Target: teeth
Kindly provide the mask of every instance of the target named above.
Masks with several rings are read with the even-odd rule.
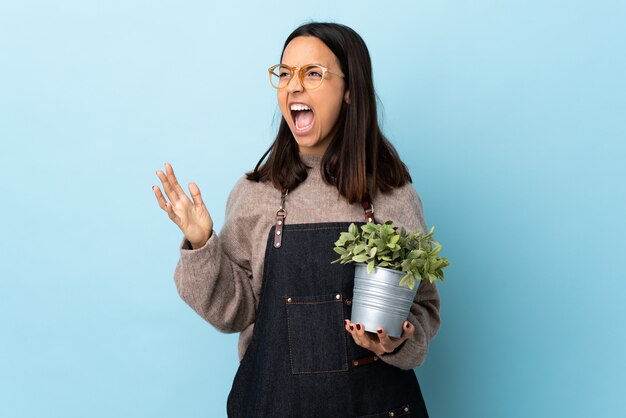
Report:
[[[301,104],[292,104],[290,108],[292,110],[298,111],[307,110],[312,110],[307,105]]]

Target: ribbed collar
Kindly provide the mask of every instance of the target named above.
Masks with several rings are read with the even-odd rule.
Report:
[[[300,153],[299,155],[302,161],[306,164],[310,166],[317,166],[321,164],[321,161],[323,157],[323,155],[313,154],[304,154]]]

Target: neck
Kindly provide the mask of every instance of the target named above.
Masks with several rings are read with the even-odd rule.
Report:
[[[299,155],[302,161],[321,161],[323,154],[315,154],[299,153]]]

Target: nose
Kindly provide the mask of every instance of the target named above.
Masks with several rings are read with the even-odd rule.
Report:
[[[286,87],[284,88],[290,93],[292,93],[298,91],[302,91],[303,89],[300,78],[298,73],[296,72],[293,77],[289,81]]]

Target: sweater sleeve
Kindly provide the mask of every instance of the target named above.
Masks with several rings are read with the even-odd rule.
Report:
[[[392,353],[385,354],[380,357],[382,361],[402,369],[411,369],[421,365],[425,360],[430,340],[436,335],[440,326],[440,299],[436,285],[426,281],[421,281],[409,313],[408,321],[415,326],[415,333]],[[426,234],[427,230],[424,217],[421,199],[411,184],[407,184],[395,192],[399,194],[398,198],[397,213],[392,218],[395,226],[403,226],[410,232],[420,227]]]
[[[174,278],[179,295],[191,308],[220,331],[230,333],[242,331],[255,320],[256,304],[252,283],[252,271],[250,262],[251,252],[251,243],[240,222],[242,208],[245,204],[247,179],[241,178],[228,196],[224,224],[219,236],[214,231],[204,246],[193,250],[190,243],[185,237],[180,245],[180,257],[175,269]]]

